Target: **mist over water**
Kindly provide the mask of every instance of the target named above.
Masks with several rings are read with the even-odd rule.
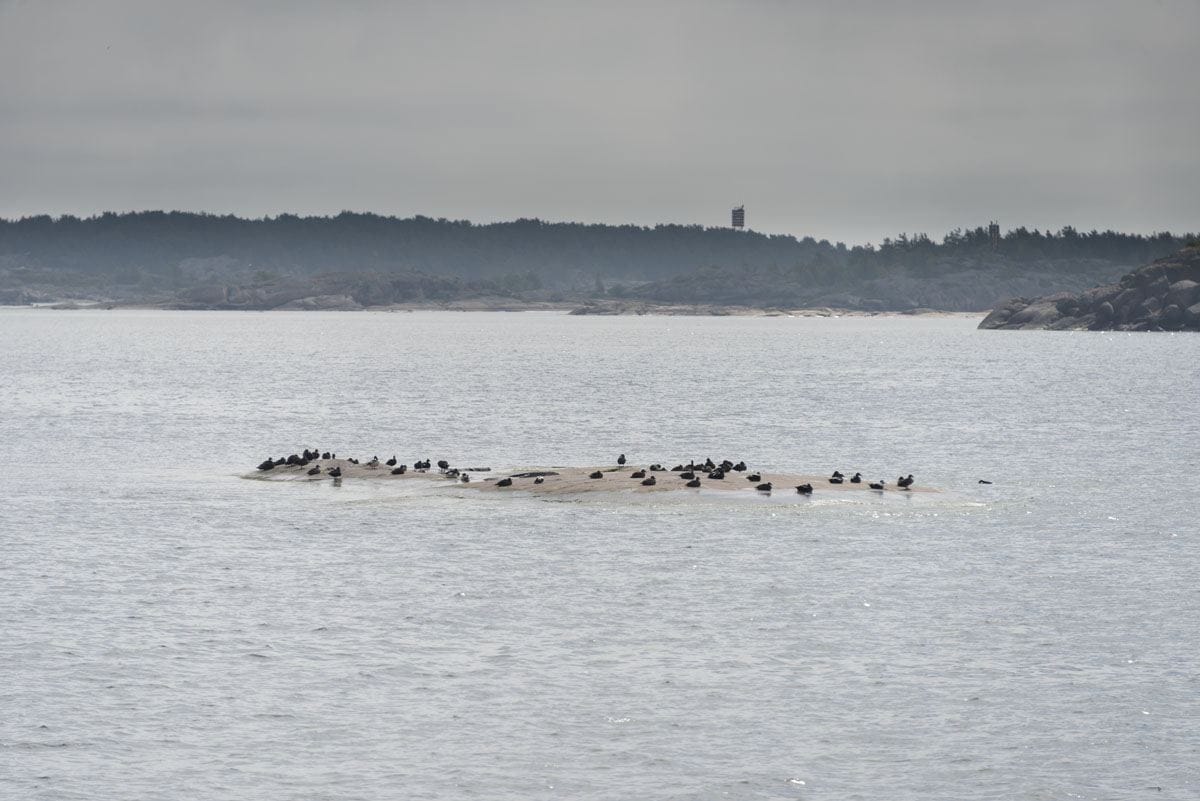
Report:
[[[560,314],[101,312],[0,309],[1,441],[6,458],[0,507],[0,796],[27,799],[474,798],[571,799],[1190,799],[1200,794],[1200,621],[1197,464],[1200,335],[977,332],[975,318],[574,318]],[[939,495],[806,499],[610,493],[563,499],[483,496],[432,483],[273,483],[239,478],[261,460],[307,447],[356,456],[497,466],[607,464],[623,451],[634,464],[728,457],[766,470],[855,471],[890,481],[910,472]]]

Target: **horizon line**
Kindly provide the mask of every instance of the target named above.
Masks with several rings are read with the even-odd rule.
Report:
[[[572,225],[651,230],[662,227],[697,228],[707,231],[725,231],[771,237],[788,237],[798,241],[809,239],[817,243],[824,242],[834,246],[857,247],[876,247],[902,236],[910,238],[924,236],[935,242],[941,241],[925,230],[902,231],[882,237],[877,244],[873,239],[854,243],[806,234],[770,232],[747,227],[738,229],[728,225],[707,225],[695,222],[622,223],[543,218],[536,216],[477,221],[467,218],[435,217],[420,213],[404,216],[394,213],[343,209],[337,212],[303,214],[287,211],[252,216],[235,213],[203,210],[142,208],[121,210],[105,210],[82,215],[66,212],[56,214],[48,212],[25,214],[19,217],[0,216],[0,224],[15,224],[28,220],[47,218],[56,223],[70,218],[84,222],[111,216],[122,217],[152,214],[226,218],[249,222],[271,222],[284,218],[295,218],[301,220],[330,220],[345,216],[371,217],[398,222],[424,220],[449,224],[464,224],[474,227],[509,225],[524,222],[535,222],[551,225]],[[1180,238],[1200,236],[1200,230],[1175,232],[1168,229],[1136,230],[1099,229],[1094,227],[1085,229],[1069,223],[1056,229],[1020,225],[1004,229],[1002,237],[1022,229],[1042,235],[1057,235],[1069,229],[1083,235],[1111,233],[1124,236],[1137,236],[1150,239],[1166,236]],[[972,226],[956,226],[945,231],[942,238],[956,231],[967,232],[986,229],[994,220]]]

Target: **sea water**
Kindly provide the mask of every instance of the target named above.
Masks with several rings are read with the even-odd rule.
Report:
[[[553,313],[253,313],[0,310],[0,621],[0,797],[18,799],[987,799],[1191,799],[1200,796],[1200,414],[1200,335],[976,331],[976,318],[576,317]],[[441,482],[267,482],[240,478],[262,460],[308,447],[361,458],[444,459],[466,466],[608,465],[623,451],[634,465],[727,457],[759,468],[824,474],[835,469],[888,480],[910,473],[937,495],[758,496],[604,493],[562,498],[465,493]]]

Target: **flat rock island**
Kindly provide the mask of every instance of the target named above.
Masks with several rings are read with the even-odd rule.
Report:
[[[656,493],[706,490],[750,494],[787,494],[805,496],[829,493],[878,493],[937,492],[935,488],[917,486],[911,473],[891,480],[849,471],[834,470],[826,474],[753,469],[743,461],[713,460],[678,462],[667,468],[664,463],[632,464],[621,454],[614,464],[585,467],[575,466],[528,467],[500,469],[452,465],[448,460],[419,459],[411,463],[402,463],[394,456],[386,460],[337,457],[336,453],[305,450],[302,454],[266,459],[242,478],[275,481],[404,481],[417,479],[484,493],[526,492],[544,495],[565,495],[602,492]]]

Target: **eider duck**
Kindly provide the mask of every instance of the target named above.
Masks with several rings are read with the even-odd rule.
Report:
[[[340,466],[336,466],[328,470],[328,475],[333,478],[339,478],[342,476],[342,472]]]
[[[398,461],[396,456],[394,455],[384,463],[389,467],[395,467]]]
[[[321,469],[320,465],[316,465],[308,470],[306,474],[310,476],[318,475],[321,473]]]
[[[267,459],[261,463],[257,466],[257,470],[262,471],[266,471],[271,470],[275,467],[275,463],[272,459]]]
[[[906,477],[902,477],[898,479],[897,483],[899,487],[905,489],[909,489],[915,481],[911,473]]]
[[[832,477],[828,480],[830,484],[843,484],[844,478],[839,475],[835,475],[837,476]]]
[[[686,480],[691,480],[695,478],[695,473],[689,470],[685,472],[681,473],[679,477]]]
[[[405,474],[407,469],[405,465],[401,465],[397,467],[394,467],[391,471],[391,475],[401,475]]]
[[[869,483],[869,488],[873,490],[883,490],[885,486],[885,482],[881,481],[879,482],[875,482]]]
[[[496,486],[501,487],[506,487],[511,486],[513,482],[511,478],[506,477],[497,481]]]
[[[640,483],[644,486],[652,486],[656,485],[656,479],[653,475],[645,479]]]
[[[632,473],[630,477],[636,479],[646,478],[646,470],[639,470]]]
[[[813,495],[813,488],[811,483],[806,483],[801,485],[796,486],[797,492],[802,495]]]
[[[535,484],[540,484],[544,483],[544,477],[540,477],[535,478],[534,483]]]
[[[857,484],[862,482],[862,477],[860,472],[856,472],[854,476],[850,479],[850,483]]]
[[[756,485],[756,491],[770,493],[772,489],[772,482],[767,482]]]
[[[591,479],[599,479],[603,478],[603,473],[598,470],[591,473],[588,477]]]
[[[696,488],[701,486],[701,481],[697,478],[693,478],[684,485],[691,488]]]
[[[761,481],[761,475],[757,473],[754,473],[746,477],[747,480],[751,482],[757,482]]]

